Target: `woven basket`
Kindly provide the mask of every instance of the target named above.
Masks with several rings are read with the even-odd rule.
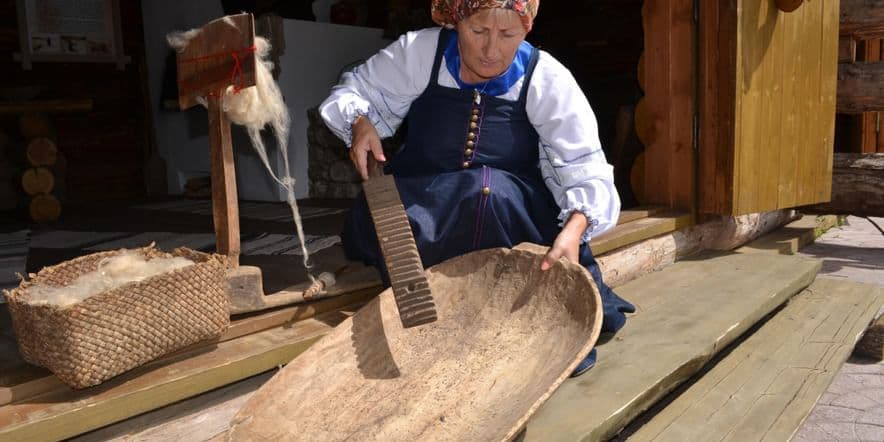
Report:
[[[225,285],[226,257],[180,248],[171,253],[164,253],[151,245],[137,250],[148,258],[179,256],[193,260],[195,264],[106,291],[69,306],[35,305],[26,303],[28,290],[36,285],[66,286],[83,274],[96,270],[101,259],[121,254],[124,250],[95,253],[45,268],[15,289],[4,293],[21,353],[27,362],[47,368],[72,388],[83,388],[96,385],[110,378],[191,344],[219,336],[229,324],[229,303]]]

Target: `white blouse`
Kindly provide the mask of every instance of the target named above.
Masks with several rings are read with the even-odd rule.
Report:
[[[540,168],[545,182],[561,210],[559,220],[567,220],[573,210],[580,210],[591,222],[581,240],[586,241],[613,228],[618,221],[621,201],[614,185],[612,166],[608,164],[600,143],[596,119],[587,99],[569,70],[543,50],[540,54],[526,97],[526,110],[530,121],[539,135]],[[412,102],[422,94],[430,79],[440,28],[431,28],[407,33],[351,72],[343,74],[341,82],[332,89],[332,93],[321,105],[320,112],[328,127],[349,146],[351,142],[351,124],[361,114],[371,121],[382,138],[392,136],[408,112]],[[438,75],[439,86],[455,88],[459,87],[442,60]],[[518,100],[524,78],[513,85],[500,99]]]

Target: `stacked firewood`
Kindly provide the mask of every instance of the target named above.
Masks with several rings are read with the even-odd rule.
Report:
[[[19,121],[20,129],[25,141],[24,158],[24,166],[21,176],[21,188],[26,196],[27,213],[31,220],[39,223],[53,221],[61,215],[61,204],[57,196],[62,189],[65,166],[64,158],[57,149],[55,132],[50,120],[45,114],[24,114]]]

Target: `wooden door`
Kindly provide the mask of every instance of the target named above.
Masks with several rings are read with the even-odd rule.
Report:
[[[733,215],[767,211],[828,201],[830,197],[838,64],[839,0],[807,0],[795,11],[787,13],[778,9],[774,0],[699,1],[699,107],[698,206],[700,212]]]

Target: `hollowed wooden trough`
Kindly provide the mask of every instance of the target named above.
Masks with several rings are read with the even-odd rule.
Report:
[[[599,335],[602,318],[601,300],[590,275],[581,266],[562,260],[545,273],[539,270],[543,254],[522,245],[513,250],[495,249],[475,252],[429,268],[427,275],[437,302],[439,321],[404,331],[390,289],[384,292],[275,375],[249,401],[233,419],[227,440],[510,440],[591,349]]]

